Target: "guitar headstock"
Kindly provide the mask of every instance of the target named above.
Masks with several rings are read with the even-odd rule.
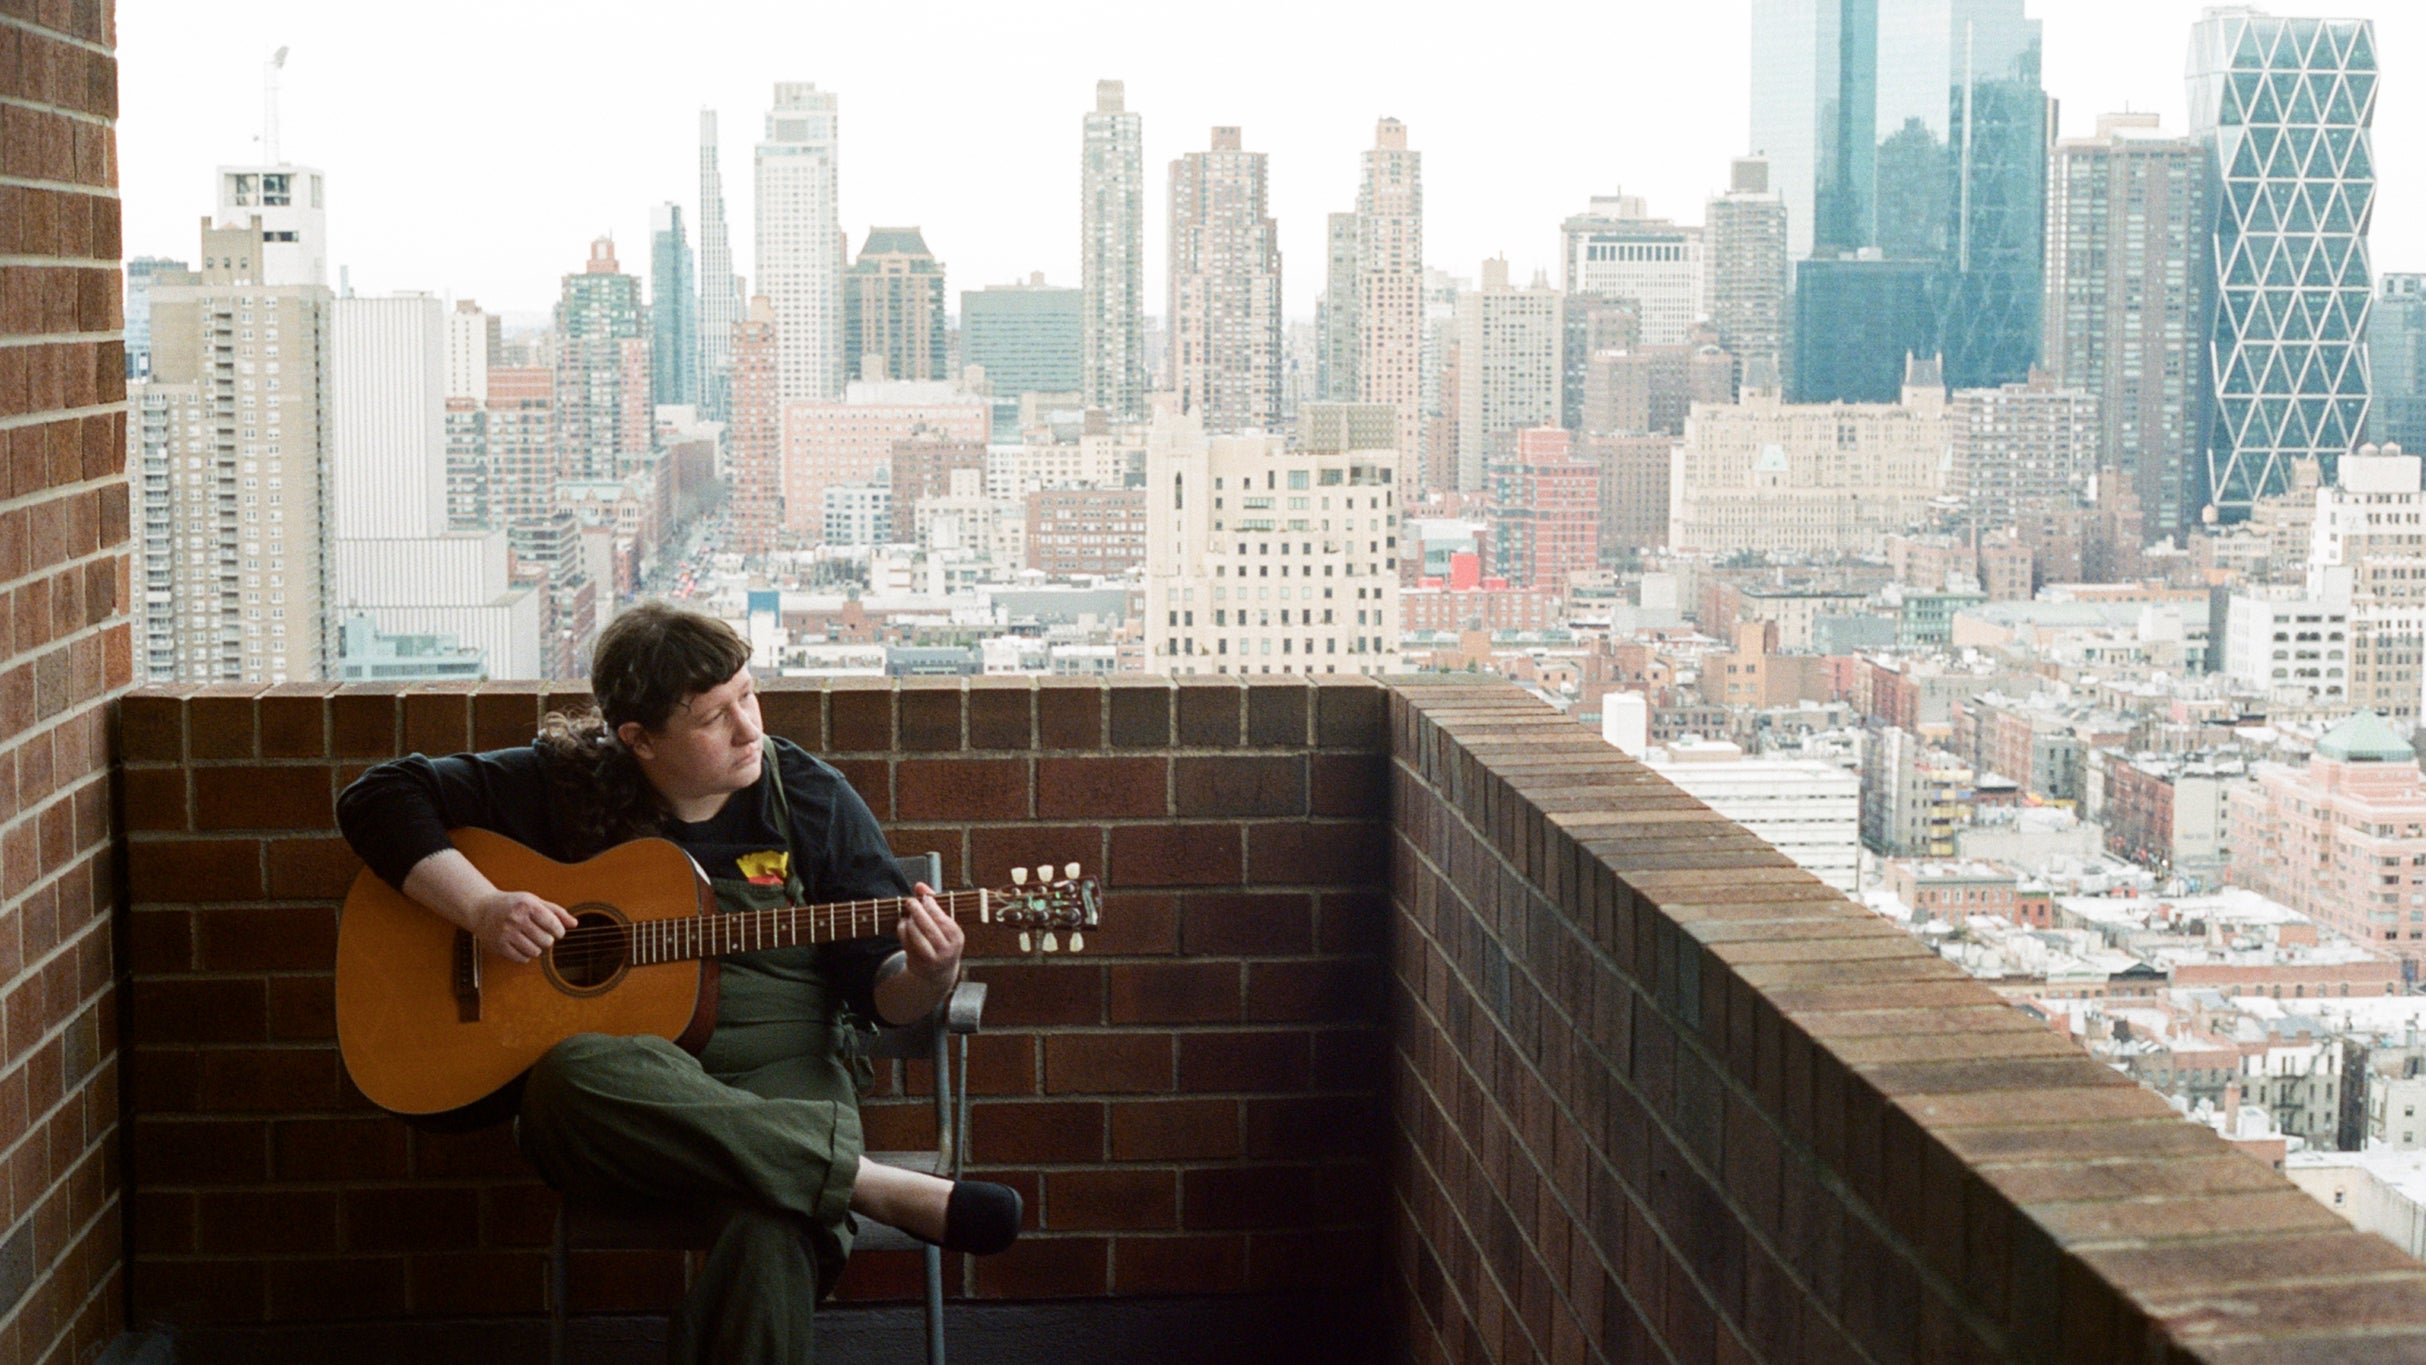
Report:
[[[1047,954],[1062,950],[1061,934],[1066,933],[1069,952],[1084,951],[1084,931],[1096,927],[1099,919],[1098,883],[1093,877],[1082,877],[1078,862],[1066,863],[1057,879],[1051,864],[1011,868],[1011,885],[990,890],[990,922],[1018,928],[1020,949],[1025,953],[1039,947]]]

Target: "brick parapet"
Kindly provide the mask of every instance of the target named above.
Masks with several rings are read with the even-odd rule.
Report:
[[[972,1045],[971,1160],[1028,1196],[1032,1227],[1012,1253],[961,1267],[957,1290],[979,1298],[1210,1293],[1319,1287],[1367,1293],[1379,1284],[1381,936],[1386,917],[1381,689],[1372,684],[974,681],[762,685],[766,724],[834,762],[862,790],[900,852],[941,851],[947,884],[1003,883],[1010,865],[1076,861],[1105,880],[1104,922],[1082,955],[1021,958],[1002,931],[978,931],[972,974],[993,986],[986,1029]],[[330,981],[337,903],[358,868],[330,820],[332,796],[367,764],[405,750],[443,751],[526,741],[542,709],[580,704],[586,694],[507,683],[409,689],[301,685],[138,690],[121,713],[130,916],[134,1304],[140,1314],[196,1325],[538,1311],[552,1195],[532,1180],[500,1132],[440,1138],[377,1115],[348,1085],[334,1050]],[[576,1310],[663,1308],[680,1292],[680,1266],[667,1257],[618,1254],[575,1267]],[[925,1065],[889,1067],[862,1109],[872,1148],[915,1147],[932,1139]],[[844,1297],[915,1297],[915,1261],[876,1255],[855,1258]]]
[[[93,1360],[121,1326],[124,1283],[117,1141],[120,1105],[111,909],[116,899],[109,747],[110,701],[130,678],[124,382],[119,310],[113,6],[103,0],[0,4],[0,1032],[0,1359],[32,1362]]]
[[[2335,1360],[2426,1345],[2426,1271],[2381,1239],[2355,1231],[2272,1172],[2006,1006],[1913,941],[1705,812],[1648,771],[1508,687],[1405,679],[1391,694],[1393,828],[1391,1261],[1410,1360]]]

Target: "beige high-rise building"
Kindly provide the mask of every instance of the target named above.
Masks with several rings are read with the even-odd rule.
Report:
[[[2087,501],[2091,477],[2097,473],[2099,442],[2097,398],[2084,390],[2059,385],[2046,371],[2034,369],[2026,383],[1956,391],[1949,401],[1951,452],[1945,492],[1963,503],[1973,525],[1984,532],[2015,524],[2024,508],[2036,503],[2070,506]]]
[[[1158,415],[1147,442],[1145,636],[1148,670],[1171,674],[1380,673],[1397,665],[1399,626],[1396,451],[1289,451],[1278,435],[1207,436],[1193,414]]]
[[[1144,202],[1141,116],[1126,109],[1123,81],[1098,81],[1096,107],[1083,122],[1081,279],[1082,387],[1084,401],[1123,422],[1143,416],[1146,382],[1143,277]]]
[[[1240,129],[1232,125],[1213,128],[1210,151],[1188,153],[1171,164],[1170,380],[1183,412],[1199,414],[1207,430],[1217,434],[1280,430],[1285,363],[1282,343],[1281,260],[1275,223],[1268,211],[1266,155],[1243,150]]]
[[[1326,222],[1326,284],[1317,302],[1316,382],[1310,402],[1347,402],[1355,399],[1357,376],[1359,266],[1358,217],[1355,213],[1331,213]]]
[[[1682,344],[1706,312],[1702,229],[1649,216],[1642,197],[1621,194],[1592,197],[1587,211],[1561,223],[1563,283],[1568,294],[1632,299],[1638,304],[1641,342],[1652,345]]]
[[[1563,409],[1564,297],[1538,276],[1530,289],[1511,288],[1505,258],[1494,258],[1483,263],[1481,288],[1460,292],[1457,305],[1457,490],[1474,492],[1484,488],[1484,471],[1496,443],[1504,444],[1517,430],[1560,423]]]
[[[1357,201],[1358,244],[1355,399],[1365,403],[1390,403],[1397,412],[1397,448],[1401,453],[1400,487],[1409,487],[1423,447],[1423,352],[1425,311],[1422,221],[1421,154],[1408,148],[1406,127],[1397,119],[1384,118],[1377,122],[1374,147],[1363,154],[1363,174]]]
[[[1883,553],[1887,536],[1921,524],[1938,494],[1952,444],[1946,394],[1936,363],[1911,360],[1897,404],[1787,404],[1773,391],[1748,391],[1737,405],[1694,407],[1671,459],[1671,550],[1725,555],[1741,551],[1874,556]]]
[[[258,217],[242,225],[215,226],[204,218],[199,272],[163,272],[151,284],[152,372],[149,381],[130,386],[130,472],[141,533],[137,677],[160,682],[319,680],[337,655],[334,622],[325,601],[331,530],[327,459],[330,290],[318,283],[265,284],[265,235]]]
[[[1707,302],[1720,345],[1736,357],[1741,386],[1782,388],[1790,307],[1789,233],[1784,199],[1769,189],[1768,161],[1757,156],[1733,161],[1728,192],[1707,202],[1704,235],[1708,271]]]

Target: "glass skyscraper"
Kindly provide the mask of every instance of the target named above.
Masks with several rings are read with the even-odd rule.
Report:
[[[2337,460],[2365,432],[2370,391],[2365,333],[2371,290],[2367,235],[2375,188],[2370,131],[2378,75],[2372,24],[2363,20],[2284,19],[2238,9],[2210,13],[2192,27],[2188,96],[2193,132],[2208,146],[2213,222],[2211,325],[2208,351],[2207,500],[2224,518],[2246,515],[2252,500],[2284,488],[2292,461],[2314,456],[2329,480]]]
[[[658,205],[651,213],[651,402],[656,405],[699,403],[699,305],[693,255],[685,231],[681,206],[669,202]]]
[[[2024,16],[2022,0],[1755,0],[1753,11],[1752,150],[1770,160],[1772,188],[1785,200],[1795,258],[1868,258],[1929,264],[1931,348],[1943,356],[1946,380],[1956,387],[1992,386],[2023,379],[2038,357],[2049,113],[2040,82],[2040,24]],[[1880,367],[1901,373],[1901,355],[1880,358]]]
[[[2407,454],[2426,454],[2426,274],[2389,273],[2381,278],[2366,331],[2372,383],[2372,401],[2369,416],[2369,440],[2399,444]]]

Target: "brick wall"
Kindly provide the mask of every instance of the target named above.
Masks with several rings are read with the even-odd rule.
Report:
[[[108,699],[129,678],[123,352],[119,337],[119,220],[114,143],[116,71],[112,6],[103,0],[0,3],[0,833],[0,1207],[0,1360],[90,1360],[119,1328],[122,1282],[115,1136],[119,1111],[109,909],[115,897],[108,774]]]
[[[2426,1355],[2426,1268],[2338,1217],[1946,964],[1563,718],[1505,687],[1440,680],[1393,688],[1390,1259],[1404,1357],[1417,1361],[2334,1361]]]
[[[1373,683],[951,680],[764,686],[765,721],[843,768],[904,853],[940,849],[950,884],[1003,883],[1010,865],[1078,861],[1107,880],[1104,922],[1082,957],[987,957],[972,970],[992,987],[985,1030],[973,1045],[972,1160],[1025,1192],[1032,1228],[1011,1253],[960,1265],[957,1292],[988,1298],[1374,1289],[1380,1282],[1381,944],[1387,918],[1382,689]],[[403,750],[441,752],[524,742],[545,699],[529,683],[412,691],[302,684],[266,688],[141,689],[122,708],[133,990],[129,1021],[134,1312],[207,1333],[246,1324],[539,1312],[553,1197],[530,1177],[502,1130],[448,1137],[416,1132],[367,1108],[346,1082],[332,1040],[330,975],[336,905],[357,866],[332,828],[331,797],[366,764]],[[681,1281],[673,1258],[638,1254],[592,1257],[573,1276],[580,1311],[649,1310],[671,1305]],[[888,1071],[864,1114],[876,1149],[930,1142],[924,1065]],[[914,1259],[857,1258],[843,1297],[913,1297]],[[1015,944],[979,938],[976,953],[1014,953]]]

